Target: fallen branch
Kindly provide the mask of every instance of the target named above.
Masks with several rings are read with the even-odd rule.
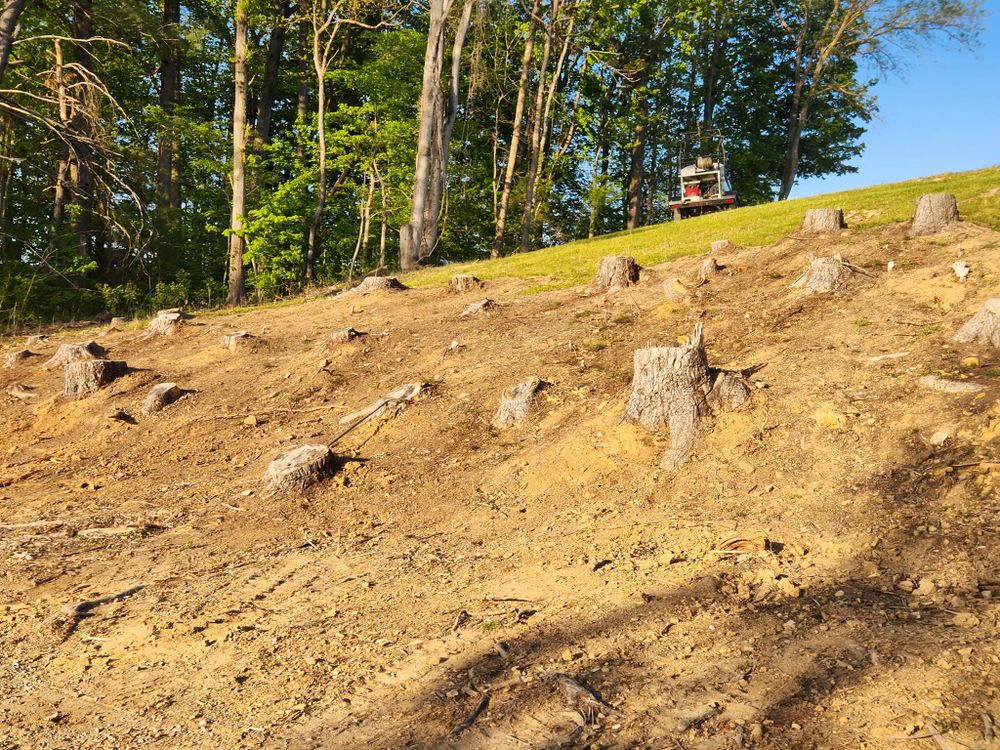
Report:
[[[458,734],[469,728],[474,723],[476,719],[488,706],[490,699],[489,693],[485,693],[467,718],[459,724],[452,730],[452,734]]]
[[[111,603],[125,599],[143,590],[147,584],[138,584],[118,593],[84,601],[74,605],[68,605],[53,617],[51,623],[56,630],[61,630],[65,641],[69,638],[82,620],[89,616],[91,611],[102,605]]]

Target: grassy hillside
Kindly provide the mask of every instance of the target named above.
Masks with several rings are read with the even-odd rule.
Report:
[[[622,232],[495,260],[452,265],[421,271],[407,276],[406,284],[417,287],[442,284],[455,273],[469,272],[483,279],[507,277],[538,279],[540,284],[530,289],[537,291],[583,283],[592,277],[597,261],[605,255],[624,254],[634,256],[641,265],[648,266],[678,257],[707,251],[710,241],[726,238],[737,244],[755,246],[769,244],[798,227],[807,208],[842,207],[852,228],[860,228],[905,221],[911,218],[918,195],[930,192],[951,192],[956,195],[963,219],[1000,229],[1000,166],[970,172],[946,174],[902,182],[749,207],[676,223],[670,222],[629,232]]]

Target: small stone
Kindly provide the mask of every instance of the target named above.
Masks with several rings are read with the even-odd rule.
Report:
[[[983,386],[978,384],[944,379],[933,375],[920,377],[916,383],[921,387],[926,389],[944,393],[955,394],[967,394],[979,392],[983,390]]]
[[[929,578],[921,578],[918,585],[912,592],[912,596],[926,597],[932,595],[937,589],[935,583]]]
[[[929,440],[930,445],[934,447],[940,447],[947,443],[951,437],[949,433],[945,431],[939,430],[932,434]]]
[[[897,588],[903,591],[908,592],[912,592],[915,587],[913,582],[909,579],[903,579],[896,584]]]
[[[887,272],[891,272],[895,269],[897,265],[895,261],[890,260],[887,264]]]
[[[976,627],[980,624],[980,620],[975,614],[967,612],[955,614],[951,621],[951,624],[957,627],[968,628]]]
[[[967,278],[971,270],[970,266],[963,260],[959,260],[952,264],[952,269],[959,281],[964,282]]]
[[[980,361],[978,357],[973,356],[969,356],[961,359],[960,363],[963,368],[972,369],[980,367]]]
[[[256,427],[260,424],[257,417],[251,414],[243,420],[243,424],[250,427]]]

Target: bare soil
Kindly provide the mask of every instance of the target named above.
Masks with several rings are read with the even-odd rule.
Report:
[[[141,339],[136,331],[72,331],[32,348],[49,358],[60,343],[94,337],[131,371],[94,395],[74,402],[62,398],[62,375],[27,359],[0,378],[36,388],[37,398],[0,403],[0,749],[71,748],[796,748],[987,748],[982,714],[1000,718],[1000,501],[1000,352],[950,337],[1000,285],[1000,234],[964,222],[939,235],[907,240],[904,226],[784,241],[716,256],[722,268],[684,304],[663,299],[662,282],[677,276],[695,284],[701,257],[644,270],[637,287],[588,298],[583,287],[526,296],[524,281],[490,281],[485,292],[501,306],[485,315],[458,316],[482,291],[457,295],[438,289],[345,294],[280,308],[190,319],[170,338]],[[623,422],[634,348],[675,343],[701,316],[712,366],[754,372],[750,406],[714,419],[679,472],[657,469],[669,438]],[[327,442],[343,429],[338,420],[414,380],[429,384],[414,403],[389,409],[336,443],[337,473],[301,493],[272,492],[262,482],[269,461],[298,445]],[[861,271],[834,293],[807,296],[789,287],[815,256],[839,252]],[[533,376],[545,381],[536,412],[520,427],[499,431],[490,424],[503,391]],[[174,382],[188,393],[159,413],[141,415],[141,404],[157,382]],[[981,385],[979,394],[949,394],[917,387],[926,374]],[[255,345],[230,352],[218,340],[236,329],[252,333]],[[324,346],[328,333],[350,327],[369,333],[333,349]],[[950,269],[960,251],[973,270],[963,284]],[[594,693],[566,692],[564,675]]]

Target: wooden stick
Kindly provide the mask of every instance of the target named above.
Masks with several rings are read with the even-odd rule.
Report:
[[[464,721],[459,724],[452,730],[452,734],[458,734],[467,729],[473,724],[476,719],[487,707],[490,700],[490,693],[484,693],[482,697],[468,717]]]

